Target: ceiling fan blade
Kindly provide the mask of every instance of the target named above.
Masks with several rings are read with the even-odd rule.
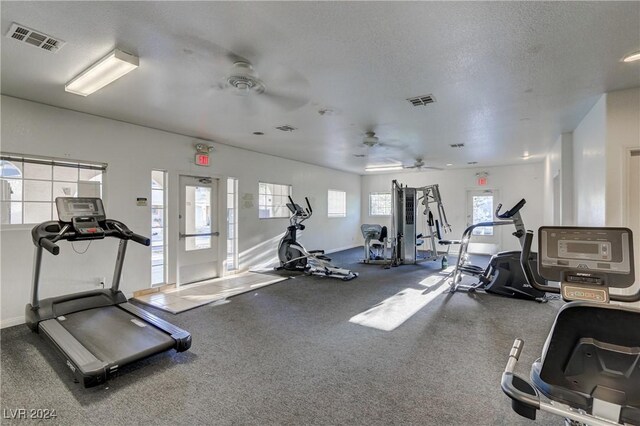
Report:
[[[267,88],[264,93],[254,96],[260,96],[274,104],[279,108],[286,111],[291,111],[302,107],[309,102],[309,98],[304,96],[289,95],[281,94]]]

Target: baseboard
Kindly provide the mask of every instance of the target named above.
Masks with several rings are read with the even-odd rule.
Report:
[[[341,251],[348,250],[353,248],[362,247],[362,244],[354,244],[346,246],[345,246],[329,250],[325,250],[325,254],[329,254]]]
[[[10,318],[0,321],[0,328],[6,328],[18,325],[24,324],[25,322],[25,318],[26,317],[23,316],[19,317]]]

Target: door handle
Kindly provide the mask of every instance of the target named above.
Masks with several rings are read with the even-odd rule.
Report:
[[[179,233],[179,237],[180,239],[188,237],[192,237],[211,236],[219,236],[219,232],[213,232],[211,233],[190,234],[187,234]]]

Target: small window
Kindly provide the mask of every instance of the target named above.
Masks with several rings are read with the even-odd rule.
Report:
[[[0,154],[0,224],[33,224],[57,218],[55,205],[55,197],[101,197],[103,174],[106,170],[106,164],[79,162],[71,160],[60,160],[28,157],[18,154]]]
[[[369,194],[369,216],[391,216],[391,193],[385,192],[373,192]]]
[[[291,194],[292,189],[291,185],[285,185],[270,183],[259,182],[259,219],[274,218],[289,218],[289,211],[286,205],[289,201],[288,198]]]
[[[238,206],[238,178],[229,177],[227,180],[227,246],[226,271],[233,271],[238,269],[238,220],[237,216]]]
[[[160,170],[152,170],[151,175],[151,267],[152,285],[159,285],[167,283],[167,234],[166,230],[167,226],[167,193],[166,189],[167,177],[167,172]]]
[[[346,217],[346,192],[337,190],[328,190],[328,217]]]

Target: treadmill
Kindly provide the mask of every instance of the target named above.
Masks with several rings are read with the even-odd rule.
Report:
[[[151,244],[150,239],[134,233],[123,223],[106,217],[101,198],[85,198],[57,197],[56,204],[59,220],[41,223],[32,229],[32,238],[36,247],[35,254],[31,303],[26,305],[26,322],[33,332],[38,333],[51,343],[66,361],[66,365],[85,388],[102,384],[117,373],[120,367],[164,351],[174,349],[178,352],[186,351],[191,347],[191,334],[128,302],[124,293],[119,290],[119,286],[128,240],[147,246]],[[61,240],[74,241],[99,240],[108,237],[120,239],[111,289],[99,289],[39,300],[38,294],[43,248],[54,255],[59,255],[60,248],[56,243]]]

